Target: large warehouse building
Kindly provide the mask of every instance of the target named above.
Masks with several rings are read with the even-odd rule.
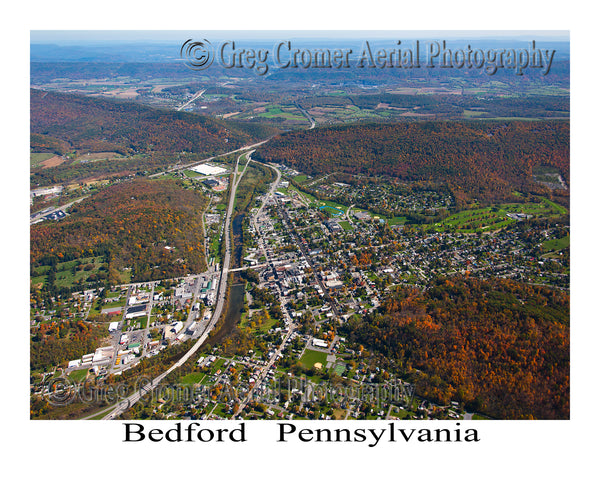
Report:
[[[225,173],[227,170],[224,168],[208,164],[202,164],[190,169],[194,171],[203,175],[219,175]]]

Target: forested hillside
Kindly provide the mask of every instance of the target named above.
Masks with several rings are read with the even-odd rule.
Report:
[[[482,412],[497,418],[525,418],[562,419],[569,418],[569,297],[567,293],[549,288],[524,284],[502,279],[490,281],[457,277],[437,280],[425,291],[399,289],[384,303],[379,312],[350,320],[343,328],[349,339],[395,360],[417,386],[417,393],[443,405],[455,400],[463,403],[467,409]]]
[[[54,266],[60,262],[95,255],[104,255],[108,264],[108,281],[113,284],[118,283],[120,269],[131,267],[134,281],[142,281],[179,276],[200,271],[205,267],[201,233],[201,214],[207,200],[197,191],[183,189],[172,180],[155,180],[139,179],[132,182],[124,182],[107,188],[71,208],[69,216],[59,222],[45,222],[31,226],[31,267],[42,265]]]
[[[152,152],[179,152],[184,151],[211,155],[235,149],[276,132],[276,129],[238,123],[234,125],[224,121],[190,113],[155,109],[130,102],[118,101],[53,92],[48,92],[32,89],[30,96],[30,107],[31,111],[30,128],[32,135],[32,147],[46,147],[54,151],[53,146],[58,142],[61,148],[55,153],[63,153],[64,146],[60,141],[68,143],[71,149],[93,152],[115,151],[124,154]]]
[[[542,187],[534,182],[532,175],[534,167],[545,166],[556,168],[568,184],[569,178],[569,123],[561,121],[527,122],[511,121],[495,122],[422,122],[391,124],[370,124],[348,125],[284,133],[259,148],[254,158],[285,164],[311,175],[339,172],[374,176],[387,175],[405,180],[422,180],[436,182],[450,187],[460,205],[462,201],[476,199],[483,202],[494,202],[510,199],[513,191],[539,192]]]

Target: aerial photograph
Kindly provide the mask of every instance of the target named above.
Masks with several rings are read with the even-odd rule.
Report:
[[[195,420],[276,421],[318,420],[334,429],[337,420],[450,420],[567,420],[571,419],[570,264],[570,35],[568,31],[474,31],[132,30],[30,30],[29,61],[29,212],[29,395],[31,420]]]

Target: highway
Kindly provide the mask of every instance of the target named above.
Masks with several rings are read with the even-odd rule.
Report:
[[[235,203],[235,194],[246,168],[239,174],[237,173],[240,159],[244,154],[241,154],[238,158],[233,171],[232,180],[230,187],[228,207],[225,220],[225,254],[222,264],[218,287],[218,293],[214,311],[210,321],[202,334],[190,349],[174,364],[168,369],[128,397],[120,401],[117,405],[115,409],[102,418],[105,420],[110,420],[118,417],[138,401],[144,395],[150,392],[159,385],[162,380],[173,371],[188,361],[203,344],[206,340],[222,314],[225,303],[225,297],[227,289],[227,282],[231,257],[231,237],[230,232],[231,220]],[[248,156],[253,152],[249,152],[245,154]]]
[[[295,104],[296,106],[309,121],[310,121],[311,125],[308,130],[313,129],[314,129],[316,124],[315,120],[311,117],[309,113],[304,109],[296,102]]]
[[[182,165],[178,165],[155,174],[149,175],[148,178],[153,178],[167,174],[176,171],[190,168],[215,159],[235,153],[245,151],[250,149],[254,149],[259,146],[269,141],[273,137],[271,137],[263,141],[253,144],[244,146],[234,150],[210,157],[204,159],[199,161],[192,162],[188,164]]]
[[[188,101],[179,107],[178,106],[177,111],[180,111],[190,104],[192,103],[203,95],[206,90],[201,90],[201,91],[197,93]]]
[[[30,225],[44,219],[44,217],[53,213],[60,211],[60,210],[65,211],[74,204],[80,202],[90,196],[88,195],[78,198],[67,204],[50,209],[46,211],[43,210],[34,214],[30,218]]]

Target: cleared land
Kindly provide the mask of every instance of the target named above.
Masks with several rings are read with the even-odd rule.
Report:
[[[315,363],[321,363],[323,367],[325,366],[327,357],[327,353],[323,352],[307,349],[300,359],[301,363],[308,368],[313,367]]]
[[[509,217],[508,214],[522,214],[532,218],[541,217],[551,217],[566,214],[566,209],[546,199],[541,199],[539,203],[509,204],[503,204],[477,209],[461,211],[432,226],[436,231],[457,230],[467,233],[498,230],[519,220]]]
[[[45,160],[40,163],[41,164],[43,169],[45,169],[57,166],[65,162],[66,158],[61,156],[55,155]]]
[[[55,156],[54,154],[50,153],[30,153],[30,164],[33,168],[34,167],[41,165],[44,161],[48,160]]]

